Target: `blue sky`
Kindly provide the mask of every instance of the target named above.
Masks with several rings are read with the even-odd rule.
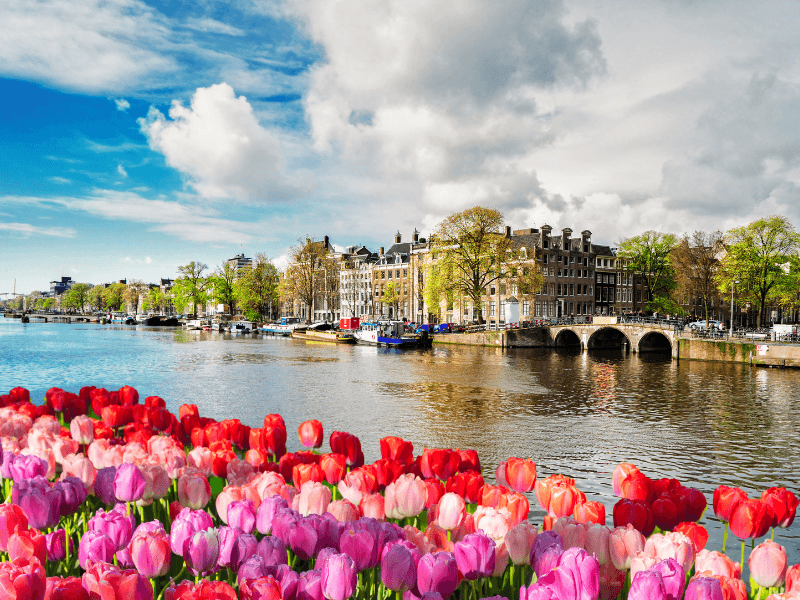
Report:
[[[730,228],[769,214],[784,214],[800,225],[800,50],[796,3],[674,0],[506,0],[450,2],[282,0],[148,2],[141,0],[21,0],[0,6],[0,273],[0,293],[48,288],[48,282],[64,274],[88,283],[176,276],[176,266],[198,259],[214,267],[235,254],[264,252],[282,262],[297,237],[330,235],[336,244],[389,245],[395,230],[428,232],[448,213],[478,204],[498,206],[514,229],[544,224],[594,232],[596,241],[610,244],[649,228],[678,233]]]

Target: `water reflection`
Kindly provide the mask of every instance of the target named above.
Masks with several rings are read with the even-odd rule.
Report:
[[[379,438],[394,433],[412,441],[416,447],[472,447],[479,451],[487,479],[492,480],[495,465],[509,456],[532,457],[538,464],[541,478],[553,473],[571,474],[590,498],[604,502],[609,516],[614,502],[609,476],[618,462],[634,462],[651,477],[675,477],[704,491],[708,499],[718,484],[738,485],[753,495],[772,485],[784,485],[799,493],[797,430],[800,371],[753,369],[746,366],[671,360],[667,354],[624,354],[619,349],[598,351],[479,348],[448,346],[422,351],[402,351],[361,346],[308,345],[291,340],[137,327],[50,324],[12,325],[0,320],[0,340],[4,357],[0,364],[0,391],[23,384],[39,399],[53,385],[72,390],[91,384],[115,389],[129,383],[145,395],[160,394],[174,412],[184,401],[198,404],[202,414],[219,419],[234,417],[258,427],[266,413],[281,412],[291,432],[303,419],[318,418],[328,432],[344,429],[361,437],[367,461],[379,458]],[[800,559],[798,534],[793,530],[777,532],[793,563]],[[709,509],[703,522],[711,529],[711,548],[720,548],[721,529]],[[299,444],[290,433],[289,449],[299,449]],[[531,494],[535,516],[541,514]]]

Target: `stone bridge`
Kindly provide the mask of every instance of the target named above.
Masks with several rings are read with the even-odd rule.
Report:
[[[615,317],[596,317],[592,323],[547,326],[505,331],[505,338],[500,344],[506,347],[578,347],[585,350],[608,348],[614,348],[635,353],[640,352],[669,352],[673,358],[678,358],[678,336],[673,329],[660,324],[650,323],[618,323]]]

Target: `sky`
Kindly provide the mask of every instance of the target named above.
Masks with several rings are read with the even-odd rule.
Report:
[[[541,226],[593,231],[593,241],[614,246],[622,239],[651,229],[679,234],[729,229],[771,214],[785,215],[800,227],[800,15],[795,1],[671,0],[237,0],[17,0],[0,6],[0,295],[49,289],[49,282],[62,276],[93,284],[129,279],[175,278],[178,266],[200,260],[212,270],[234,255],[264,253],[284,265],[290,248],[301,236],[328,237],[337,245],[390,246],[397,230],[408,240],[416,227],[425,237],[446,215],[477,205],[499,208],[513,229]]]

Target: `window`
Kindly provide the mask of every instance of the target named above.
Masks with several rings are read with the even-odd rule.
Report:
[[[582,271],[583,270],[579,269],[577,271],[577,277],[580,278],[582,277]]]
[[[548,247],[549,249],[549,239],[545,238],[543,241],[543,248],[547,249]]]
[[[573,264],[575,263],[575,256],[571,256],[570,259],[570,263]]]
[[[543,255],[543,264],[548,264],[548,255]]]
[[[574,277],[574,269],[570,269],[569,271],[569,275],[570,277]]]
[[[403,269],[403,276],[404,278],[408,276],[407,273],[407,269]]]
[[[561,296],[562,294],[562,284],[559,283],[557,286],[558,294],[558,296]]]
[[[558,269],[558,277],[562,277],[562,269]]]
[[[592,296],[593,294],[593,287],[594,286],[590,285],[588,287],[588,294],[586,295]]]
[[[541,304],[538,302],[536,302],[535,305],[535,315],[533,315],[537,317],[541,316]]]
[[[559,254],[558,257],[558,262],[561,263],[562,261],[562,257],[563,259],[562,255]]]
[[[612,275],[609,275],[609,283],[614,285],[616,277],[614,274],[610,274]]]
[[[571,302],[569,304],[569,311],[571,315],[574,314],[574,304],[575,303]]]
[[[587,267],[588,267],[588,257],[584,257],[583,261],[583,265]]]
[[[495,303],[491,303],[489,309],[490,307],[490,316],[493,317],[496,315],[496,308]]]
[[[381,271],[381,279],[385,279],[385,271]]]
[[[388,272],[388,278],[392,279],[392,272],[390,269]]]
[[[400,270],[396,270],[396,274],[395,272],[396,278],[400,278]]]
[[[530,305],[529,301],[525,300],[524,302],[523,300],[523,315],[528,316],[529,314]]]
[[[500,284],[500,295],[506,295],[506,285],[504,284]]]
[[[597,261],[597,267],[602,266],[602,260],[598,258]]]
[[[554,276],[554,267],[550,267],[549,270],[549,276],[552,277]]]
[[[574,296],[574,284],[569,284],[569,294],[570,296]]]
[[[491,286],[490,289],[490,295],[495,295],[496,293],[496,288],[495,286]]]
[[[618,289],[617,288],[616,295],[616,301],[619,302],[621,301],[621,291]]]
[[[555,284],[551,283],[550,286],[550,295],[553,296],[555,295]]]

